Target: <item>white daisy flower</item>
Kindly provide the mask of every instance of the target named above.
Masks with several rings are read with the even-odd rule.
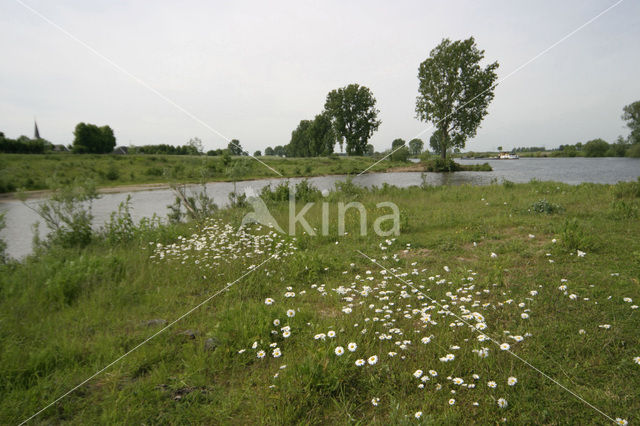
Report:
[[[370,365],[375,365],[378,361],[378,356],[376,355],[372,355],[374,356],[369,357],[367,361],[369,364]]]
[[[515,386],[516,383],[517,385],[518,379],[515,377],[512,376],[508,378],[507,382],[509,386]]]
[[[334,351],[337,356],[340,356],[344,354],[344,348],[341,346],[337,346]]]
[[[503,398],[499,398],[497,402],[497,403],[500,408],[505,408],[509,405],[508,404],[507,400]]]
[[[347,348],[350,352],[354,352],[357,348],[357,344],[354,342],[350,342],[347,347]]]

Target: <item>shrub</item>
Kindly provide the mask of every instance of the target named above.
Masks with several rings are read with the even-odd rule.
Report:
[[[50,232],[46,241],[40,241],[46,246],[58,245],[65,247],[85,246],[91,241],[92,235],[91,223],[93,219],[91,211],[93,200],[99,198],[93,181],[89,180],[83,182],[76,180],[70,185],[61,185],[54,181],[49,181],[49,187],[54,188],[52,196],[46,201],[34,207],[29,206],[23,199],[26,206],[36,212],[44,221]]]
[[[185,185],[172,185],[172,189],[176,195],[174,204],[167,206],[170,210],[168,217],[170,223],[176,223],[181,221],[183,216],[182,209],[184,205],[186,212],[186,218],[200,222],[213,214],[218,208],[214,202],[213,198],[208,195],[205,183],[202,183],[200,192],[192,192],[187,196]]]
[[[103,232],[107,240],[111,244],[115,244],[125,242],[130,240],[134,237],[135,226],[131,214],[130,207],[131,195],[127,195],[127,199],[119,204],[117,212],[112,212],[109,221],[104,225]]]
[[[562,246],[569,250],[586,250],[592,248],[592,241],[578,223],[577,219],[574,218],[565,220],[561,229],[560,235]]]
[[[564,209],[560,205],[551,203],[546,200],[547,199],[543,199],[533,203],[530,207],[530,211],[537,213],[551,214],[560,213],[564,211]]]
[[[424,163],[425,171],[430,172],[454,172],[460,170],[460,166],[456,163],[450,158],[444,160],[440,158],[436,158],[428,160]]]

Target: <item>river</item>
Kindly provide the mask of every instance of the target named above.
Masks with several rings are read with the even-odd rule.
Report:
[[[576,184],[587,182],[608,184],[636,180],[640,175],[640,159],[622,158],[524,158],[517,160],[457,160],[464,164],[475,164],[487,162],[494,168],[492,172],[425,173],[426,182],[432,185],[459,185],[463,184],[482,185],[508,180],[518,183],[528,182],[533,179]],[[154,213],[162,217],[166,217],[168,205],[173,203],[175,196],[170,189],[140,191],[128,193],[104,194],[93,203],[94,224],[97,228],[106,221],[110,215],[127,196],[131,195],[132,216],[136,222],[144,217],[151,217]],[[32,252],[33,224],[39,221],[38,215],[18,200],[0,201],[0,211],[6,211],[6,227],[0,235],[7,243],[7,253],[14,258],[21,258]],[[405,187],[422,184],[421,172],[399,172],[397,173],[370,173],[354,178],[354,183],[365,186],[379,186],[386,183],[401,187]],[[228,182],[207,183],[207,191],[219,206],[227,205],[229,193],[233,191],[233,184]],[[336,182],[347,178],[343,175],[323,176],[309,178],[310,183],[321,190],[333,188]],[[279,184],[282,178],[237,182],[237,190],[243,193],[245,188],[252,187],[257,193],[263,186]],[[36,199],[26,202],[32,206],[41,201]],[[299,182],[303,178],[291,178],[290,182]],[[46,230],[41,224],[41,235]]]

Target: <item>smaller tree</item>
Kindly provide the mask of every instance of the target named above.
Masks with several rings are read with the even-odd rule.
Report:
[[[640,100],[628,105],[623,108],[623,112],[622,119],[627,122],[627,125],[631,131],[631,133],[629,136],[629,142],[632,144],[640,143]]]
[[[271,147],[267,147],[264,152],[265,155],[268,156],[273,156],[274,154],[274,149]]]
[[[398,138],[394,140],[393,139],[391,149],[394,150],[395,150],[402,146],[405,146],[406,142],[402,139],[400,138]]]
[[[379,111],[376,107],[376,100],[369,88],[355,84],[351,84],[345,87],[333,90],[327,96],[325,104],[325,110],[331,120],[335,134],[342,148],[344,142],[346,142],[346,150],[348,155],[363,155],[369,139],[382,122],[378,118]]]
[[[392,143],[391,149],[392,153],[390,157],[392,161],[406,161],[408,157],[409,153],[404,140],[400,138],[396,138]]]
[[[253,155],[255,157],[260,157],[262,154],[260,150],[256,150]]]
[[[424,143],[421,139],[417,138],[415,138],[410,141],[409,142],[409,150],[411,154],[411,155],[416,156],[420,155],[424,148]]]
[[[187,145],[195,155],[199,155],[203,154],[203,144],[200,138],[195,137],[190,139]]]
[[[585,155],[588,157],[604,157],[609,149],[609,144],[602,139],[598,138],[585,143],[584,147]]]
[[[229,143],[227,148],[228,148],[230,155],[234,155],[239,156],[244,155],[244,153],[243,149],[240,144],[240,141],[236,139],[232,139]]]
[[[373,156],[375,153],[375,149],[373,145],[371,144],[367,144],[365,152],[366,157],[367,156]]]
[[[110,153],[116,145],[116,139],[112,129],[108,126],[99,127],[93,124],[85,123],[80,122],[76,127],[74,131],[73,152],[76,153]]]
[[[282,157],[286,155],[286,152],[284,147],[280,145],[278,145],[273,149],[274,153],[274,155]]]

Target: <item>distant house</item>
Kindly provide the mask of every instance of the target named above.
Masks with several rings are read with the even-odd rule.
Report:
[[[115,148],[114,149],[112,153],[114,154],[121,155],[127,155],[128,153],[128,147],[124,146],[120,146]]]
[[[60,144],[58,145],[53,145],[53,146],[52,150],[55,152],[69,152],[70,150],[67,146]]]

